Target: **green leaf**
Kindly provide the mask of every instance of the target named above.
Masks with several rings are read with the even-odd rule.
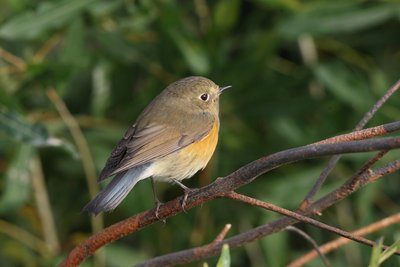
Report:
[[[4,178],[4,187],[2,191],[2,195],[0,201],[0,212],[8,211],[14,209],[27,200],[29,196],[30,192],[30,171],[29,167],[30,165],[30,161],[32,157],[34,152],[34,148],[30,145],[22,145],[18,147],[17,153],[12,160]]]
[[[235,24],[237,21],[239,14],[240,7],[241,1],[237,0],[222,0],[218,1],[215,8],[214,19],[214,27],[217,32],[226,32],[230,30]]]
[[[93,86],[92,108],[95,115],[102,115],[106,109],[109,105],[110,98],[111,92],[111,82],[109,78],[110,73],[110,69],[108,65],[104,62],[97,65],[94,69],[92,74]]]
[[[65,1],[47,3],[39,7],[36,12],[28,11],[18,16],[14,17],[3,25],[0,29],[0,37],[7,39],[31,39],[36,37],[47,30],[55,28],[65,24],[86,7],[97,0],[63,0]]]
[[[385,261],[390,257],[395,254],[399,249],[400,251],[400,240],[398,240],[388,248],[384,250],[381,254],[379,258],[379,262],[377,263],[381,264]]]
[[[113,12],[119,8],[124,4],[124,1],[122,0],[114,0],[112,1],[97,1],[99,2],[94,5],[90,6],[90,8],[89,12],[94,15],[97,16],[106,16]]]
[[[296,38],[300,35],[306,33],[314,35],[327,34],[358,31],[363,29],[377,25],[390,18],[396,17],[400,9],[399,5],[383,4],[367,8],[363,8],[358,6],[346,6],[340,10],[334,9],[330,12],[331,7],[331,3],[326,3],[324,8],[310,12],[304,12],[290,19],[286,19],[278,28],[280,33],[289,38]]]
[[[37,146],[42,146],[49,143],[49,135],[46,129],[42,125],[38,124],[33,124],[26,121],[20,116],[16,113],[4,111],[0,111],[0,130],[8,136],[8,137],[17,141],[26,143]]]
[[[229,246],[228,244],[224,244],[222,248],[222,251],[219,259],[217,263],[216,267],[229,267],[230,265],[230,255]]]
[[[317,66],[313,69],[315,75],[322,84],[337,97],[354,108],[363,111],[368,109],[373,104],[373,100],[365,80],[359,77],[353,72],[349,69],[347,69],[345,65],[333,63],[334,64],[322,64]]]
[[[209,72],[210,68],[210,64],[208,56],[205,50],[199,42],[185,38],[182,34],[175,30],[169,30],[170,34],[173,38],[184,57],[187,63],[194,73],[199,74],[205,74]]]
[[[29,144],[36,147],[55,146],[62,148],[75,158],[78,158],[78,154],[76,148],[72,144],[68,142],[55,137],[51,137],[46,129],[43,125],[39,124],[33,124],[23,119],[19,114],[12,112],[4,111],[0,111],[0,137],[2,133],[9,138],[14,140],[18,142]]]
[[[111,244],[104,249],[106,250],[107,262],[106,266],[114,267],[118,267],[129,266],[135,265],[143,261],[148,257],[143,253],[130,247],[121,245],[113,244]]]
[[[379,238],[376,245],[373,246],[370,262],[368,266],[369,267],[378,267],[379,265],[379,258],[382,252],[383,240],[383,238]]]
[[[85,68],[89,63],[89,58],[87,52],[85,48],[85,42],[86,34],[84,26],[81,18],[78,18],[72,22],[68,27],[64,42],[63,52],[61,54],[61,61],[68,64],[72,64],[78,67]]]
[[[126,63],[130,63],[133,61],[138,60],[139,56],[135,47],[130,43],[118,32],[104,32],[99,30],[95,30],[91,35],[99,47],[100,51],[112,58],[119,61]]]

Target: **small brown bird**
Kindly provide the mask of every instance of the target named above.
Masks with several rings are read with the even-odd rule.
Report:
[[[219,96],[223,91],[232,86],[220,87],[207,78],[195,76],[185,78],[174,82],[165,89],[146,107],[116,146],[112,152],[100,174],[99,182],[110,176],[116,175],[109,184],[90,202],[84,207],[84,211],[95,214],[106,211],[113,210],[126,196],[138,181],[151,177],[154,192],[153,178],[158,181],[175,182],[185,190],[185,200],[190,189],[183,185],[180,181],[191,177],[198,171],[204,168],[210,160],[217,145],[219,126]],[[159,204],[157,199],[157,214]]]

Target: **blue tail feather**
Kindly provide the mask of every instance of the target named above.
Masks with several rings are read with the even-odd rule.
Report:
[[[117,174],[109,184],[91,201],[83,208],[83,211],[96,215],[101,212],[111,211],[117,207],[127,195],[136,184],[139,181],[147,177],[143,177],[144,172],[148,166],[147,164],[129,170],[121,173]]]

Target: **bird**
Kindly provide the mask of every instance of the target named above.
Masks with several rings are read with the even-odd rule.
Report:
[[[154,196],[156,200],[156,214],[157,218],[160,203],[156,196],[154,185],[154,181],[159,181],[175,183],[184,189],[185,195],[182,205],[183,209],[190,188],[181,183],[182,180],[191,177],[200,170],[204,169],[211,158],[217,145],[220,125],[219,118],[219,99],[222,92],[232,86],[219,86],[209,79],[201,76],[191,76],[176,81],[169,85],[147,105],[114,148],[99,176],[98,181],[100,182],[111,176],[114,176],[109,184],[84,207],[83,211],[96,215],[102,212],[112,211],[116,208],[139,181],[150,178],[152,183]]]

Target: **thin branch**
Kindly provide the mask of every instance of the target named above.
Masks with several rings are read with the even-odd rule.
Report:
[[[306,209],[317,213],[320,209],[324,209],[341,200],[348,196],[350,194],[356,191],[367,184],[374,182],[386,175],[396,172],[400,169],[400,160],[396,160],[387,164],[380,168],[363,173],[356,183],[355,183],[350,179],[345,182],[342,186],[330,193],[323,197]]]
[[[322,172],[314,185],[308,193],[302,202],[299,206],[302,210],[309,205],[310,205],[314,197],[319,190],[322,186],[330,173],[340,158],[340,155],[336,155],[331,157],[326,166]],[[381,107],[400,87],[400,79],[375,103],[375,104],[364,116],[356,126],[353,131],[361,130],[374,115]]]
[[[323,253],[321,252],[319,247],[315,240],[305,232],[298,228],[293,226],[289,226],[284,229],[291,231],[292,231],[303,237],[305,239],[314,247],[314,250],[313,250],[321,259],[323,263],[326,267],[330,267],[331,265],[330,263]],[[349,240],[350,242],[350,239],[346,239]],[[295,266],[290,266],[293,267]]]
[[[202,188],[197,189],[190,193],[186,203],[185,208],[187,210],[223,195],[251,182],[259,176],[271,170],[283,165],[300,160],[314,158],[336,154],[389,150],[400,147],[400,138],[393,137],[391,138],[385,138],[329,144],[308,145],[283,151],[261,158],[242,167],[224,178],[218,178],[212,183]],[[127,219],[106,228],[102,231],[93,235],[74,248],[61,266],[76,266],[86,258],[93,254],[96,250],[105,245],[143,228],[148,225],[175,215],[182,212],[181,202],[182,196],[163,204],[159,209],[158,218],[155,215],[155,209],[137,214]],[[336,191],[333,192],[334,196],[330,195],[305,210],[308,214],[328,207],[343,197],[352,193],[356,189],[363,183],[356,183],[352,191],[346,188],[342,189],[343,193]],[[270,224],[262,231],[253,233],[250,237],[240,235],[236,237],[236,244],[241,244],[243,238],[249,242],[274,230],[278,231],[289,225],[298,221],[288,218],[283,218],[287,220],[277,225],[274,223]],[[380,173],[374,172],[367,173],[377,175]]]
[[[51,52],[58,43],[62,40],[62,36],[60,34],[56,34],[53,36],[45,42],[45,43],[34,55],[32,59],[33,62],[38,63],[42,62],[45,57]]]
[[[377,136],[382,135],[396,131],[399,129],[400,123],[399,121],[392,123],[357,131],[347,134],[340,135],[332,138],[330,138],[317,142],[317,144],[322,143],[335,143],[345,141],[358,140],[367,138],[371,138]],[[328,161],[327,165],[319,177],[326,177],[322,179],[318,179],[311,190],[307,195],[305,199],[300,203],[299,208],[301,210],[305,209],[310,203],[313,197],[317,192],[322,185],[332,169],[333,169],[340,157],[340,155],[335,155]],[[384,156],[389,150],[385,150],[378,153],[375,157],[370,160],[351,178],[355,181],[363,172],[367,171],[370,167]]]
[[[229,230],[231,229],[232,225],[230,224],[226,224],[224,227],[214,240],[213,242],[221,242],[225,237]]]
[[[391,96],[400,88],[400,78],[384,95],[380,98],[372,108],[368,111],[354,129],[354,130],[358,130],[362,129],[375,114]]]
[[[369,246],[373,246],[376,244],[375,242],[352,234],[348,232],[332,226],[323,223],[309,217],[305,216],[300,213],[293,212],[270,203],[269,203],[243,195],[233,192],[223,195],[227,198],[243,202],[251,205],[256,206],[279,213],[280,214],[294,219],[316,227],[336,234],[341,236],[352,240]]]
[[[27,65],[26,65],[25,61],[18,57],[12,54],[4,49],[0,47],[0,58],[2,58],[6,61],[10,63],[16,67],[21,71],[27,70],[26,69]]]
[[[378,161],[385,155],[389,152],[388,150],[384,150],[379,152],[375,155],[375,156],[366,162],[354,175],[350,178],[349,183],[352,184],[356,183],[359,178],[366,172]]]
[[[186,254],[197,254],[201,255],[206,254],[208,250],[212,250],[217,247],[219,247],[221,252],[222,247],[225,242],[223,240],[226,234],[232,226],[227,223],[218,236],[210,243],[206,245],[192,249],[181,251],[175,253],[171,253],[163,256],[154,258],[140,264],[136,265],[137,267],[142,266],[150,267],[161,266],[163,267],[174,266],[178,264],[188,263],[192,261],[192,258],[187,256]]]
[[[353,184],[357,183],[357,180],[366,172],[379,160],[386,154],[387,154],[389,150],[384,150],[379,152],[374,156],[374,157],[369,160],[353,175],[349,179],[349,184]],[[299,210],[304,210],[308,205],[305,204],[308,203],[303,201],[300,205],[299,208]]]
[[[330,138],[314,143],[315,144],[324,144],[344,142],[348,141],[363,140],[372,138],[378,136],[380,136],[397,131],[400,129],[400,121],[390,123],[381,125],[378,126],[365,129],[356,131],[349,133],[340,135]]]
[[[268,226],[268,224],[266,224],[250,230],[246,232],[225,240],[222,242],[213,242],[202,246],[184,250],[164,255],[150,259],[140,264],[135,267],[171,266],[187,263],[217,255],[224,244],[228,244],[230,248],[235,248],[243,245],[248,242],[265,236],[262,232],[264,228]],[[273,211],[286,216],[291,219],[293,224],[294,223],[301,221],[314,226],[337,234],[357,242],[370,246],[377,244],[375,242],[331,226],[325,224],[301,214],[290,211],[266,202],[233,192],[229,192],[222,195],[222,197],[242,202],[265,209]],[[274,233],[279,230],[274,229]],[[400,251],[396,253],[400,255]],[[281,229],[287,228],[286,226]]]
[[[391,225],[400,223],[400,212],[389,217],[383,219],[377,222],[371,224],[367,226],[363,227],[356,231],[352,232],[352,234],[361,236],[379,231],[379,230],[387,228]],[[323,245],[319,247],[320,253],[326,254],[332,251],[337,249],[342,246],[348,244],[351,240],[341,237],[340,237]],[[287,266],[294,267],[298,267],[302,266],[313,259],[319,255],[315,251],[311,251],[292,262]]]
[[[345,198],[363,186],[370,182],[373,182],[385,175],[392,173],[400,169],[400,161],[394,161],[372,172],[366,173],[362,179],[363,183],[357,183],[353,188],[348,188],[347,182],[336,190],[328,194],[312,204],[301,213],[305,215],[319,212],[329,207],[340,200]],[[263,237],[264,236],[278,232],[290,225],[299,222],[295,219],[287,217],[284,217],[264,225],[255,228],[225,240],[225,243],[229,244],[231,248],[235,248]],[[220,247],[218,247],[208,255],[216,255],[219,253]],[[195,260],[202,259],[198,254]]]

